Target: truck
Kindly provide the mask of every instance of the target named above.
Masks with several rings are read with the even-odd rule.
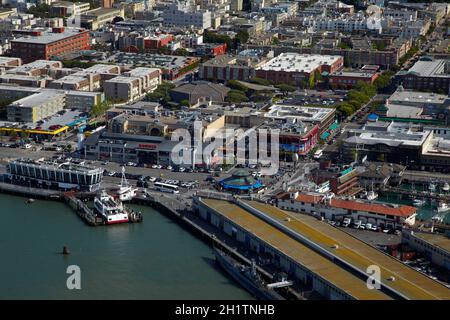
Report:
[[[352,219],[347,217],[345,218],[344,219],[342,225],[343,227],[347,227],[351,224],[352,220]]]

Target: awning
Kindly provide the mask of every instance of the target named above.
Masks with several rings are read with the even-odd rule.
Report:
[[[335,123],[332,124],[329,129],[333,131],[337,129],[339,126],[339,124],[335,122]]]
[[[327,139],[330,135],[331,134],[327,131],[323,133],[321,133],[323,134],[319,137],[323,140]]]

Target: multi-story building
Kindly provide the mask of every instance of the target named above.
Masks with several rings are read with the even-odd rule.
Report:
[[[80,2],[60,1],[55,1],[57,2],[53,2],[50,9],[50,13],[54,14],[55,15],[67,17],[73,17],[89,11],[90,7],[90,3],[86,2]]]
[[[343,56],[314,55],[291,53],[283,53],[260,66],[256,71],[256,76],[269,80],[275,83],[290,83],[304,87],[309,86],[316,83],[314,78],[317,72],[320,73],[325,72],[332,73],[339,70],[343,67],[344,61]]]
[[[397,73],[394,80],[399,84],[408,89],[425,90],[442,91],[442,93],[450,93],[450,60],[433,59],[428,57],[425,57],[416,62],[409,70],[402,70]]]
[[[53,28],[52,31],[33,31],[29,33],[29,36],[11,40],[11,55],[15,57],[20,57],[25,62],[29,62],[40,59],[45,60],[50,60],[52,57],[77,51],[82,50],[86,50],[90,48],[90,40],[89,31],[87,30],[75,28]]]
[[[161,70],[156,68],[148,68],[140,67],[127,72],[120,76],[105,81],[104,86],[105,98],[123,101],[132,101],[156,89],[156,88],[161,82]]]
[[[255,59],[244,57],[237,57],[229,55],[221,55],[205,62],[200,67],[199,72],[199,76],[201,79],[205,79],[217,81],[221,81],[236,80],[247,81],[256,75],[255,69],[261,62]]]
[[[89,112],[92,108],[92,107],[101,103],[105,100],[105,96],[103,92],[97,92],[75,91],[68,91],[65,95],[65,107],[68,109],[76,109],[85,112]]]
[[[188,27],[192,26],[201,29],[206,29],[211,27],[211,11],[203,11],[199,8],[193,5],[193,3],[189,0],[185,2],[179,2],[179,1],[172,3],[165,8],[163,12],[163,21],[164,25],[173,26],[184,27]]]
[[[99,8],[90,10],[81,14],[80,17],[80,26],[87,29],[94,31],[98,29],[107,23],[111,22],[115,17],[120,17],[124,18],[125,16],[124,9],[122,8],[117,9],[113,8]]]
[[[65,94],[62,92],[47,90],[47,91],[34,94],[23,98],[14,102],[7,106],[7,120],[13,122],[30,122],[34,123],[45,118],[53,115],[64,108],[65,104]]]
[[[354,86],[361,81],[369,84],[373,84],[378,77],[379,73],[360,70],[354,71],[338,71],[333,73],[328,76],[328,80],[331,87],[336,88],[350,89]]]

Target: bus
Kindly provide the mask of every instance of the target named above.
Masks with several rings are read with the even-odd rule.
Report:
[[[159,182],[155,182],[154,184],[157,190],[164,192],[177,194],[179,193],[178,186],[170,184]]]
[[[319,149],[320,150],[315,151],[314,156],[313,154],[314,159],[320,159],[323,153],[323,151]]]

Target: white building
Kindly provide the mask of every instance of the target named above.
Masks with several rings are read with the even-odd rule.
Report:
[[[191,1],[189,0],[185,2],[178,2],[172,3],[166,7],[163,13],[163,21],[164,25],[183,27],[189,27],[191,26],[202,29],[206,29],[211,27],[211,12],[206,10],[207,11],[202,11],[199,6],[193,5]]]
[[[374,225],[394,228],[399,227],[405,224],[410,225],[414,224],[417,210],[415,207],[402,205],[393,205],[365,202],[361,200],[347,200],[335,198],[330,196],[317,193],[305,193],[293,192],[279,194],[276,199],[276,204],[280,209],[298,212],[318,215],[326,219],[341,221],[346,217],[350,218],[354,221],[360,220],[363,223],[370,223]]]

